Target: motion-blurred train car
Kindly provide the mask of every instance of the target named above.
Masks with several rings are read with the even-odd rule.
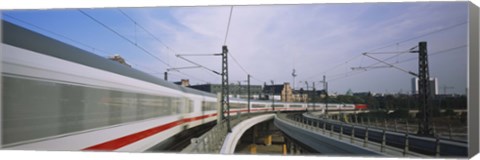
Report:
[[[140,152],[145,151],[167,140],[171,137],[187,129],[216,121],[219,113],[217,95],[184,87],[171,83],[142,72],[48,37],[23,28],[8,22],[2,21],[3,28],[2,53],[2,139],[1,144],[3,149],[66,150],[95,150]],[[304,103],[286,103],[278,102],[273,105],[271,101],[264,101],[252,100],[249,107],[245,99],[231,99],[230,104],[230,111],[232,115],[249,112],[296,111],[304,111],[308,106]],[[351,105],[328,104],[337,109]],[[320,105],[315,108],[320,110],[324,108]]]

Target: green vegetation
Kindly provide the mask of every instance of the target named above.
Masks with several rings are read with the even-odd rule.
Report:
[[[418,109],[419,106],[417,98],[415,96],[403,94],[381,96],[368,94],[356,95],[339,95],[335,97],[328,97],[328,103],[366,104],[370,110],[395,110],[402,109],[406,110],[411,109]],[[434,108],[434,116],[442,116],[439,111],[441,109],[466,109],[467,104],[467,100],[465,95],[455,95],[453,96],[436,96],[431,99],[430,103]],[[327,100],[327,98],[318,98],[314,101],[321,103],[325,103]]]

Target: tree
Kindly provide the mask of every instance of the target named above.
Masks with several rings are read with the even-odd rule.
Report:
[[[388,117],[394,119],[402,118],[403,119],[409,118],[409,111],[407,109],[403,108],[398,108],[400,109],[397,109],[391,113],[388,114]]]

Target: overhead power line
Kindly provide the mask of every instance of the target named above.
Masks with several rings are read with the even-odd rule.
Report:
[[[233,8],[233,6],[231,6],[230,11],[230,13],[227,26],[225,37],[224,41],[224,45],[226,45],[228,35],[229,31],[229,30],[231,19]]]
[[[304,79],[310,79],[320,75],[325,75],[325,74],[334,70],[342,66],[347,64],[353,60],[358,59],[356,58],[362,57],[362,55],[358,55],[356,56],[355,56],[342,63],[340,63],[332,67],[327,69],[322,72],[318,72],[318,74],[316,74],[307,78]]]
[[[396,54],[407,53],[411,53],[411,50],[406,50],[408,51],[394,51],[386,52],[388,51],[384,52],[366,52],[364,53],[373,54]]]
[[[355,71],[350,71],[342,74],[345,74],[345,76],[343,76],[335,78],[332,78],[328,81],[331,82],[335,82],[337,80],[343,79],[348,77],[362,73],[368,71],[366,70],[353,70]],[[341,74],[336,74],[339,75]]]
[[[368,53],[364,53],[362,54],[377,61],[386,65],[394,68],[404,72],[410,74],[414,76],[418,76],[417,74],[411,71],[407,71],[407,70],[401,68],[387,62],[374,57],[367,54]]]
[[[246,70],[236,59],[233,55],[233,53],[232,55],[230,51],[230,56],[234,61],[241,69],[241,71],[242,69],[244,73],[248,75],[250,74],[246,71]]]
[[[146,32],[152,37],[156,40],[166,48],[172,52],[174,53],[178,53],[175,50],[167,45],[153,34],[153,33],[149,31],[144,27],[141,25],[130,16],[124,12],[120,9],[117,10],[120,12],[131,21],[136,25]]]
[[[454,47],[438,51],[430,53],[429,52],[429,56],[433,56],[437,55],[451,51],[458,49],[467,47],[467,44],[462,44],[464,45],[461,45]],[[419,58],[411,58],[403,60],[402,60],[397,63],[402,63],[414,60],[416,60]]]
[[[251,79],[255,80],[259,82],[263,82],[262,83],[266,81],[264,81],[259,79],[251,75],[250,78],[253,78]]]
[[[245,74],[250,75],[252,79],[260,81],[261,80],[259,80],[255,78],[242,66],[231,52],[229,52],[230,57],[234,60],[234,61],[240,68]],[[229,32],[233,10],[233,6],[231,6],[230,11],[229,18],[227,24],[226,32],[224,41],[224,45],[226,45]]]
[[[110,53],[104,50],[100,49],[99,49],[89,45],[73,39],[61,34],[48,30],[39,26],[25,21],[12,16],[7,14],[2,14],[5,16],[16,20],[23,23],[34,27],[43,31],[54,35],[57,36],[64,38],[75,43],[77,43],[83,45],[85,47],[92,49],[93,52],[98,51],[105,53],[102,55],[106,56]]]
[[[340,77],[331,79],[330,81],[333,81],[342,79],[368,71],[368,70],[364,69],[366,70],[356,70],[333,75],[335,76],[344,75],[346,75]],[[462,48],[467,47],[467,45],[465,44],[445,49],[442,50],[429,53],[430,58],[431,57],[445,53],[451,51]],[[382,62],[378,62],[374,63],[363,68],[369,68],[369,70],[376,69],[391,67],[389,66],[376,66],[376,65],[381,63]],[[396,64],[403,63],[414,60],[418,60],[417,56],[413,58],[411,58],[400,61],[394,64]],[[393,56],[383,60],[384,61],[386,61],[399,55],[394,55],[396,56]]]
[[[79,9],[78,11],[82,13],[84,15],[88,17],[97,23],[114,33],[118,36],[135,46],[149,55],[156,59],[160,62],[170,67],[170,65],[156,56],[155,56],[150,52],[144,48],[127,38],[111,28],[106,25],[93,17],[90,15]]]
[[[369,52],[375,51],[377,50],[386,48],[391,46],[398,45],[400,43],[406,42],[417,39],[423,37],[427,36],[444,31],[455,28],[457,27],[469,23],[466,21],[464,22],[458,23],[444,28],[438,29],[434,31],[429,32],[421,35],[406,39],[393,43],[371,50]]]
[[[382,49],[392,46],[397,45],[400,43],[406,42],[417,39],[423,37],[431,35],[451,29],[461,26],[468,23],[467,21],[459,23],[450,26],[439,29],[417,36],[406,39],[389,44],[381,47],[370,50],[369,52],[371,52]],[[324,71],[319,74],[306,78],[309,79],[315,77],[323,73],[324,74],[331,71],[336,69],[337,68],[346,64],[350,61],[356,58],[361,56],[361,54],[359,55],[354,57],[349,60],[346,61]],[[375,65],[379,64],[381,62],[377,62]],[[378,54],[383,53],[381,52],[377,52]],[[385,51],[383,54],[387,54]],[[407,51],[406,53],[408,53]]]
[[[153,38],[157,41],[167,49],[171,51],[171,52],[175,54],[180,58],[197,66],[180,67],[176,68],[167,68],[167,71],[175,71],[181,74],[189,77],[193,79],[207,83],[209,83],[207,81],[200,79],[196,77],[192,76],[180,71],[180,69],[202,68],[203,68],[217,74],[219,73],[214,70],[210,69],[204,66],[189,60],[183,57],[179,57],[177,51],[170,47],[161,40],[151,32],[141,25],[130,16],[120,9],[117,10],[120,12],[137,26],[139,27],[147,33]],[[181,56],[210,56],[213,54],[191,54],[189,55],[185,54]]]
[[[184,57],[185,56],[187,55],[176,55],[177,57],[182,59],[188,62],[201,68],[203,68],[214,73],[218,75],[220,75],[222,74],[214,70],[204,66],[198,63],[192,61]],[[211,56],[213,56],[216,54],[211,54]]]
[[[366,52],[361,55],[363,55],[368,57],[377,61],[377,63],[375,63],[366,67],[351,67],[352,70],[365,70],[369,69],[388,68],[392,68],[392,67],[416,76],[413,72],[408,71],[408,72],[400,68],[393,65],[393,63],[387,63],[386,61],[399,56],[406,53],[413,53],[418,52],[413,50],[419,46],[414,46],[408,50],[404,51],[383,52]],[[369,55],[371,54],[396,54],[396,55],[389,57],[385,59],[381,60],[372,56]],[[375,65],[379,64],[382,63],[386,65],[384,66],[377,66]]]

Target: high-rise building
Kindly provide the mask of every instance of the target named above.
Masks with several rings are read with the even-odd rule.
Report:
[[[433,96],[438,95],[438,79],[434,77],[430,77],[429,83],[430,91],[430,96]],[[411,84],[412,86],[412,94],[418,94],[419,92],[419,86],[418,84],[419,78],[412,78]]]

